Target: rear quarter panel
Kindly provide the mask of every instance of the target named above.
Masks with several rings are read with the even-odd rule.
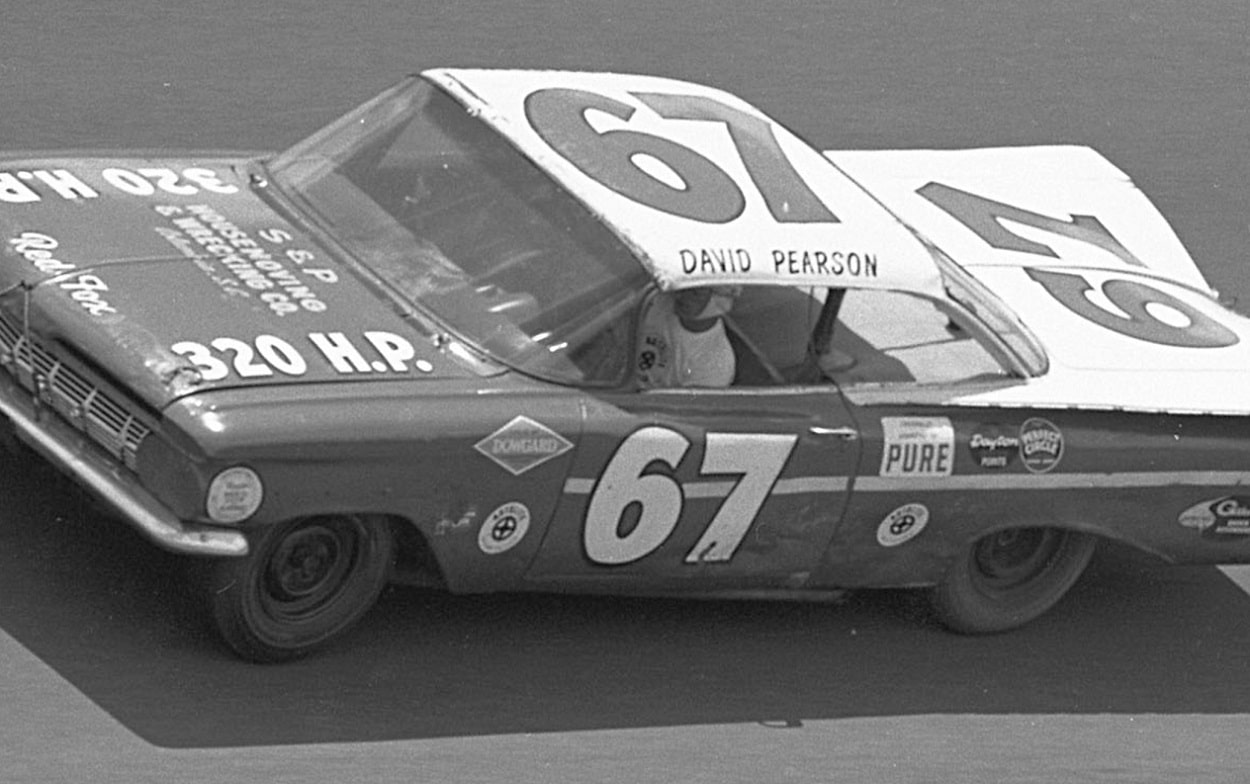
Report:
[[[1060,526],[1124,542],[1173,562],[1222,563],[1250,561],[1250,452],[1246,448],[1250,421],[1242,417],[1190,416],[1102,411],[890,405],[869,401],[856,410],[864,440],[863,458],[846,515],[813,583],[846,586],[897,586],[934,584],[958,551],[988,532],[1026,526]],[[925,444],[949,451],[949,464],[906,462],[901,453]],[[910,420],[911,431],[898,425]]]

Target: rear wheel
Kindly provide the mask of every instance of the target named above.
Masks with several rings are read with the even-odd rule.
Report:
[[[361,619],[372,606],[387,580],[393,552],[393,538],[387,520],[363,515],[335,515],[295,520],[269,527],[250,541],[252,551],[247,557],[221,559],[213,564],[210,581],[212,609],[218,628],[231,647],[243,657],[258,662],[284,661],[302,656],[336,638]]]
[[[1098,540],[1092,535],[1050,527],[1032,527],[1005,530],[984,536],[969,545],[930,593],[931,604],[939,620],[950,629],[966,633],[991,633],[1018,627],[1038,617],[1055,605],[1077,580],[1089,562]]]

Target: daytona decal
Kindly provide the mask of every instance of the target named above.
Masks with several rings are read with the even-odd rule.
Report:
[[[303,376],[308,370],[308,361],[298,348],[283,338],[263,333],[249,342],[227,337],[214,338],[207,345],[192,341],[180,341],[171,345],[170,349],[195,364],[202,381],[208,382],[226,379],[231,373],[240,378],[272,377],[277,373],[294,377]],[[405,337],[384,331],[365,331],[362,336],[373,351],[366,354],[342,332],[323,333],[314,331],[305,337],[328,364],[339,374],[405,372],[410,370],[408,362],[415,357],[415,348]],[[427,360],[417,360],[412,367],[429,373],[433,368]]]
[[[529,417],[519,415],[474,445],[475,449],[516,477],[574,448],[572,442],[550,428]]]
[[[900,545],[914,538],[925,528],[929,520],[929,511],[927,507],[918,503],[909,503],[894,510],[882,521],[877,530],[877,542],[884,547],[892,547]]]
[[[483,522],[478,535],[478,547],[488,555],[500,554],[513,548],[523,539],[530,525],[530,512],[524,504],[517,502],[512,502],[495,509]]]
[[[883,436],[882,458],[879,473],[882,477],[941,477],[950,476],[953,470],[954,446],[954,430],[950,420],[945,417],[883,417],[881,421]]]
[[[968,445],[974,460],[980,468],[991,469],[1004,469],[1010,466],[1020,449],[1020,440],[1018,436],[1007,433],[997,426],[984,426],[979,428],[970,436]]]
[[[689,451],[690,442],[681,432],[653,425],[634,432],[619,445],[591,492],[584,521],[583,544],[588,559],[598,564],[612,566],[632,563],[656,551],[676,529],[687,500],[681,484],[670,473],[649,470],[657,461],[675,472]],[[789,434],[707,433],[700,475],[739,474],[705,531],[684,558],[685,563],[726,562],[733,556],[774,487],[798,438]],[[636,522],[624,529],[621,522],[628,516]]]
[[[100,183],[89,184],[75,174],[65,169],[42,169],[10,171],[0,171],[0,202],[14,204],[38,202],[48,195],[55,195],[68,200],[98,198],[100,188],[108,187],[125,194],[144,197],[162,194],[190,196],[205,192],[227,195],[238,193],[238,186],[225,182],[219,173],[210,168],[189,167],[178,171],[167,168],[105,168],[99,172]]]

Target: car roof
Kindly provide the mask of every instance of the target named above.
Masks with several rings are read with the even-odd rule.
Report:
[[[942,276],[930,252],[912,231],[834,163],[753,106],[726,92],[688,82],[651,76],[587,72],[475,69],[434,69],[422,73],[480,117],[577,198],[632,249],[663,290],[713,284],[769,284],[890,289],[943,297]]]

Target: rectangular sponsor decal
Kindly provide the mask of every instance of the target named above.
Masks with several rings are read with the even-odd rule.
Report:
[[[954,459],[954,428],[947,417],[883,417],[881,421],[883,434],[882,459],[879,474],[884,477],[944,477],[952,475]]]

